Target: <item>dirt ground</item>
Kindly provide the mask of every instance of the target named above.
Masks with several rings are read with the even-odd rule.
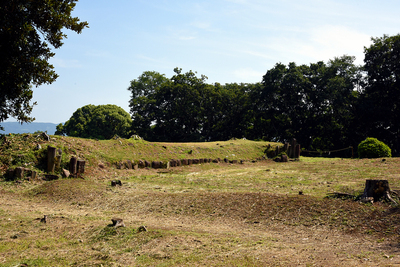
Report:
[[[150,185],[125,180],[122,187],[110,188],[108,179],[112,176],[127,177],[127,173],[99,170],[97,180],[66,179],[50,182],[28,182],[24,185],[6,184],[0,190],[1,240],[4,245],[0,245],[0,266],[21,266],[25,259],[27,266],[46,266],[46,261],[61,266],[189,266],[400,266],[400,248],[398,236],[399,211],[384,204],[376,203],[375,208],[349,200],[323,200],[308,196],[284,196],[272,193],[207,191],[199,190],[176,192],[169,192],[167,188],[157,187],[152,190],[144,189]],[[115,236],[104,238],[99,237],[114,216],[123,218],[126,228],[118,228]],[[131,237],[130,231],[142,225],[149,230]],[[142,175],[152,175],[156,171],[144,169]],[[39,222],[45,213],[49,216],[46,224]],[[389,226],[394,229],[389,235],[385,231]],[[43,258],[43,263],[35,262],[34,258]],[[377,210],[386,217],[376,217]],[[346,214],[346,224],[342,223]],[[368,222],[371,217],[374,221]]]

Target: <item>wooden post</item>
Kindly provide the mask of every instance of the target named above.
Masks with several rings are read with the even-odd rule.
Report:
[[[72,175],[75,175],[77,171],[76,172],[77,168],[77,158],[75,157],[71,157],[69,165],[69,170]]]
[[[276,156],[279,155],[280,151],[279,145],[278,147],[277,145],[275,152]]]
[[[24,175],[24,168],[22,167],[19,167],[15,168],[15,175],[17,179],[23,179]]]
[[[297,143],[297,140],[294,138],[293,137],[291,144],[291,148],[290,152],[291,152],[289,156],[291,158],[295,158],[295,151]]]
[[[56,169],[59,170],[60,170],[61,166],[62,155],[62,151],[60,147],[58,150],[57,148],[56,163]]]
[[[84,173],[85,169],[85,161],[83,160],[78,160],[77,163],[77,173],[80,174]]]
[[[56,148],[54,147],[48,146],[47,150],[48,150],[47,156],[48,160],[47,168],[47,172],[50,173],[54,172],[55,162],[56,152]]]
[[[289,146],[290,146],[288,142],[285,142],[284,146],[284,150],[287,155],[289,155]]]
[[[300,158],[301,147],[300,144],[297,144],[295,148],[295,153],[294,158]]]

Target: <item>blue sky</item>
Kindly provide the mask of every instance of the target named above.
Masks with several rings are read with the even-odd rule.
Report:
[[[400,33],[400,2],[392,0],[381,1],[323,0],[202,0],[112,0],[80,0],[72,14],[89,23],[90,28],[84,30],[82,34],[66,31],[68,38],[60,49],[55,50],[56,56],[50,60],[60,77],[52,84],[34,88],[34,100],[39,104],[33,108],[32,116],[39,122],[59,123],[68,120],[76,109],[88,104],[115,104],[129,112],[128,102],[130,97],[128,89],[131,80],[135,79],[145,71],[155,71],[165,74],[170,79],[176,66],[185,71],[193,70],[208,77],[208,83],[251,83],[260,82],[264,74],[278,62],[285,64],[292,62],[299,64],[307,64],[319,61],[326,61],[345,54],[357,57],[356,63],[362,64],[364,47],[371,44],[371,37],[381,37],[385,34],[395,35]]]

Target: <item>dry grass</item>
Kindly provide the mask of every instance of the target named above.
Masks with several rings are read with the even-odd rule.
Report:
[[[106,142],[101,148],[95,145],[97,141],[75,140],[63,137],[53,141],[64,147],[91,161],[83,179],[64,179],[48,182],[40,181],[0,182],[0,266],[19,266],[24,263],[30,266],[279,266],[395,266],[400,264],[399,245],[400,209],[386,203],[362,204],[357,201],[325,198],[326,194],[333,191],[360,192],[367,178],[388,179],[393,190],[399,188],[400,159],[337,159],[303,158],[298,162],[278,163],[269,160],[235,165],[222,163],[195,165],[163,170],[146,169],[134,170],[117,170],[112,167],[100,168],[96,165],[107,158],[120,159],[127,156],[119,152],[107,157],[106,151],[111,151],[114,144],[108,147]],[[169,151],[180,151],[188,148],[202,156],[216,144],[179,144],[179,149],[172,144],[151,144],[151,148],[133,151],[129,144],[129,153],[153,153],[154,146]],[[258,148],[244,148],[228,151],[238,156],[249,155],[258,149],[258,158],[265,144],[260,143]],[[113,217],[123,217],[126,227],[116,229],[109,226]],[[123,187],[110,187],[110,180],[118,178],[122,181]],[[138,226],[147,226],[148,232],[138,232]],[[44,215],[48,215],[48,223],[39,222]]]

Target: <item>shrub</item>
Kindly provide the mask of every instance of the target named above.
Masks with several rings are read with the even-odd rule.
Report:
[[[359,158],[372,158],[387,157],[391,157],[391,149],[384,143],[375,138],[369,138],[371,137],[367,138],[358,145],[358,150]]]

